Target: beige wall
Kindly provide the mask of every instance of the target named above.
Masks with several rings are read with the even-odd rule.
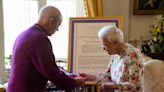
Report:
[[[150,38],[149,31],[149,25],[153,23],[153,17],[154,19],[155,15],[133,15],[133,3],[132,1],[134,0],[103,0],[103,12],[104,16],[123,16],[123,30],[125,35],[125,39],[126,41],[131,40],[138,39],[142,36],[143,36],[145,40]]]
[[[125,40],[127,40],[129,37],[128,32],[129,34],[128,30],[129,32],[129,25],[128,27],[129,23],[129,0],[103,0],[103,15],[106,16],[122,16],[123,18],[123,29],[122,29],[124,32],[125,36]]]

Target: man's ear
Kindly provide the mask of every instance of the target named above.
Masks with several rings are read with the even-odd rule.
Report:
[[[53,18],[48,19],[50,20],[50,24],[54,24],[55,23],[55,19]]]

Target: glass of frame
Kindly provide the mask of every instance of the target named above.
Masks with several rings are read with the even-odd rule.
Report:
[[[104,26],[109,25],[114,25],[121,29],[122,29],[122,17],[112,16],[111,17],[99,18],[70,18],[69,42],[68,61],[68,69],[70,72],[77,73],[81,72],[85,73],[96,74],[104,72],[108,64],[109,63],[110,57],[106,52],[102,50],[99,39],[97,34],[100,29]]]
[[[133,0],[133,14],[136,15],[151,15],[164,14],[164,0]]]

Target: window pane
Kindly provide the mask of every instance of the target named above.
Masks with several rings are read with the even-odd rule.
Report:
[[[63,16],[63,20],[58,32],[57,32],[53,35],[50,37],[49,37],[51,41],[53,47],[53,51],[55,55],[56,58],[67,58],[68,50],[68,39],[69,23],[69,19],[70,17],[74,17],[75,15],[74,0],[47,0],[47,4],[50,5],[52,5],[58,8],[61,12]]]
[[[5,45],[5,57],[9,57],[9,56],[12,52],[12,48],[15,40],[16,38],[20,33],[21,32],[27,28],[35,23],[36,19],[37,19],[38,11],[38,2],[35,0],[3,0],[3,4],[4,18],[4,29]],[[8,67],[10,66],[5,66]],[[19,6],[18,4],[19,2]]]

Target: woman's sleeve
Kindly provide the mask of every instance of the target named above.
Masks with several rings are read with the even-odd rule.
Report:
[[[126,59],[124,60],[126,60],[124,66],[123,74],[121,78],[121,82],[120,84],[116,84],[115,87],[117,89],[121,91],[126,90],[130,91],[131,92],[138,90],[141,88],[142,88],[142,82],[143,66],[143,60],[141,56],[135,52],[131,52],[133,53],[130,53]]]
[[[108,80],[111,81],[111,65],[113,61],[113,57],[112,55],[111,60],[108,65],[106,71],[106,75],[108,76]]]

